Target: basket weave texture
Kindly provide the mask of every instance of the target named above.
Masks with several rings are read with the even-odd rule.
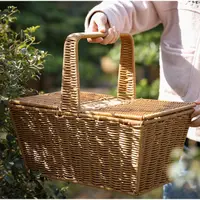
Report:
[[[144,99],[135,99],[135,83],[134,48],[132,36],[128,34],[121,34],[121,54],[119,70],[117,97],[108,95],[84,92],[80,92],[78,65],[78,43],[80,39],[92,37],[103,36],[99,33],[94,34],[86,33],[76,33],[68,36],[64,45],[63,68],[62,85],[61,92],[50,93],[26,97],[11,100],[9,105],[18,140],[26,166],[33,170],[39,170],[46,176],[52,179],[66,180],[87,185],[109,189],[133,195],[138,195],[158,187],[168,182],[167,173],[167,168],[170,162],[170,153],[176,147],[181,148],[183,147],[195,103],[172,102]]]

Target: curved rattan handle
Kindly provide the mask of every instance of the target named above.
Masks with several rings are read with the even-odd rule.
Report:
[[[78,114],[80,110],[80,83],[78,65],[78,44],[79,40],[85,38],[90,38],[103,37],[107,34],[97,33],[75,33],[68,36],[66,40],[64,45],[63,66],[62,78],[61,95],[61,109],[67,111],[73,112]],[[119,69],[118,88],[118,98],[125,99],[135,98],[135,76],[134,69],[135,71],[134,63],[133,54],[134,56],[133,41],[131,34],[120,34],[121,42],[121,48],[120,65]]]
[[[122,34],[120,35],[121,43],[121,47],[120,60],[118,76],[118,80],[117,97],[121,99],[135,99],[136,97],[136,75],[135,70],[134,51],[134,42],[132,36],[129,34]]]

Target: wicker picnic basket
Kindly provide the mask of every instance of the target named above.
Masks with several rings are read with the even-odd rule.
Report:
[[[168,182],[167,171],[168,164],[170,163],[170,154],[173,149],[177,147],[182,148],[184,143],[191,118],[191,114],[195,105],[194,103],[171,102],[145,99],[136,99],[135,90],[135,83],[134,48],[132,36],[128,34],[121,34],[121,53],[117,97],[101,94],[86,92],[80,92],[78,65],[78,43],[80,39],[101,36],[103,35],[99,33],[90,34],[82,33],[76,33],[68,36],[64,45],[64,51],[62,85],[61,92],[57,92],[26,97],[11,100],[9,105],[18,140],[26,166],[30,169],[39,171],[49,178],[54,179],[65,180],[86,185],[109,189],[133,195],[139,195],[162,185]]]

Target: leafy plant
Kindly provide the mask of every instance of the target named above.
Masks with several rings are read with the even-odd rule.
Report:
[[[11,30],[9,24],[15,22],[16,18],[12,16],[19,11],[14,7],[9,7],[5,10],[0,12],[1,16],[0,33],[0,90],[1,99],[5,99],[14,98],[21,95],[24,95],[27,91],[26,85],[30,79],[39,79],[40,72],[43,67],[44,62],[44,58],[47,56],[47,52],[42,51],[33,47],[36,43],[33,34],[40,26],[34,26],[21,31],[19,34]]]
[[[8,102],[10,99],[29,94],[32,90],[28,88],[28,82],[32,79],[39,79],[39,77],[43,68],[47,52],[34,48],[37,43],[33,34],[40,26],[33,26],[22,30],[18,33],[12,30],[12,26],[16,21],[15,15],[18,11],[16,7],[11,6],[0,12],[0,198],[63,198],[67,195],[65,190],[67,183],[63,183],[55,184],[49,181],[38,173],[30,171],[25,168],[19,147],[14,132],[9,115]]]
[[[154,65],[158,66],[159,58],[159,48],[161,33],[160,29],[163,27],[158,26],[158,27],[146,32],[138,34],[134,36],[135,48],[135,60],[136,64],[141,66],[146,65],[144,66]]]
[[[42,42],[37,46],[48,51],[52,56],[48,56],[44,64],[45,66],[42,73],[42,77],[40,81],[40,89],[46,92],[59,89],[61,85],[61,76],[63,60],[63,45],[66,38],[69,34],[77,32],[84,32],[84,20],[87,13],[91,8],[97,4],[97,2],[91,1],[76,1],[57,1],[53,2],[47,1],[37,1],[11,2],[0,2],[1,7],[11,4],[11,3],[17,6],[21,11],[20,15],[18,15],[18,22],[14,28],[18,31],[25,28],[33,25],[36,26],[40,23],[40,31],[35,32],[35,36]],[[105,54],[106,49],[110,47],[101,45],[90,44],[85,40],[81,40],[79,45],[80,61],[80,65],[85,66],[85,68],[83,67],[80,74],[82,81],[82,86],[86,87],[91,86],[96,86],[100,84],[99,76],[104,76],[99,67],[99,58]],[[98,74],[95,80],[91,84],[91,80],[88,74],[87,69],[92,65],[95,67],[89,71],[96,71],[93,73]],[[53,77],[53,81],[49,81],[49,77]],[[48,80],[48,86],[45,85]]]
[[[148,82],[148,80],[144,78],[145,79],[140,80],[136,87],[136,90],[137,98],[155,99],[159,98],[158,97],[159,87],[159,79],[156,79],[153,83],[149,85]]]

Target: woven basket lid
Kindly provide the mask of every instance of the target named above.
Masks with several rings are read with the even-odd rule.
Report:
[[[120,104],[112,106],[101,108],[97,110],[90,111],[86,111],[87,113],[91,113],[97,115],[101,115],[111,117],[124,118],[128,119],[141,120],[150,119],[180,112],[185,111],[191,109],[196,105],[195,103],[177,102],[162,101],[149,99],[136,99],[129,101],[125,101]]]
[[[146,99],[122,100],[116,98],[110,95],[100,94],[88,92],[81,92],[80,99],[81,97],[81,113],[84,113],[97,116],[103,116],[127,119],[134,120],[141,120],[150,119],[175,113],[187,110],[192,108],[196,105],[195,103],[177,102],[160,101],[156,100]],[[11,101],[12,104],[15,104],[32,107],[48,109],[57,110],[59,109],[61,98],[60,92],[55,92],[53,93],[43,94],[32,96],[20,98]]]

